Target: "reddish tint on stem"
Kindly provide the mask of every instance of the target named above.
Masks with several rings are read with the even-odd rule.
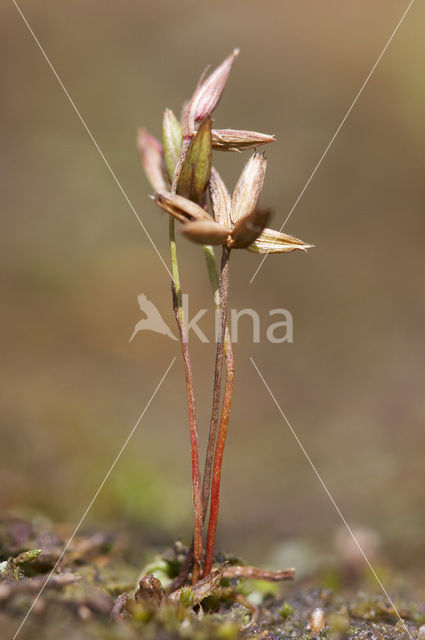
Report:
[[[204,569],[204,576],[208,575],[211,571],[213,562],[214,551],[219,505],[221,474],[224,448],[225,446],[233,392],[234,380],[234,364],[233,353],[230,338],[227,330],[226,333],[225,355],[226,363],[226,378],[222,411],[215,453],[211,489],[211,496],[210,513],[206,545],[206,549]]]
[[[187,341],[182,343],[182,348],[185,365],[186,383],[186,387],[188,399],[191,447],[192,467],[192,484],[194,515],[194,554],[193,583],[196,583],[199,577],[203,551],[203,525],[202,510],[201,487],[201,474],[199,460],[199,452],[198,433],[196,424],[194,395],[191,364],[188,354],[188,346]]]
[[[199,450],[198,435],[195,406],[192,369],[188,345],[187,337],[179,319],[176,293],[173,281],[172,285],[173,301],[174,309],[179,332],[184,364],[186,391],[188,406],[190,434],[192,466],[192,495],[194,511],[193,557],[194,561],[192,582],[196,583],[199,577],[203,551],[203,519],[201,489],[201,474],[199,460]]]
[[[210,512],[207,536],[204,569],[203,575],[207,576],[211,571],[213,561],[218,512],[222,462],[233,393],[234,369],[233,353],[229,330],[226,325],[227,319],[227,305],[229,289],[229,268],[230,250],[224,246],[220,282],[220,332],[217,353],[224,351],[226,368],[226,377],[223,401],[212,470]]]
[[[220,398],[221,386],[221,374],[223,363],[223,348],[222,344],[218,343],[217,348],[215,368],[212,409],[208,439],[204,471],[202,494],[203,520],[205,520],[208,510],[214,456],[214,452],[216,443],[218,426]]]
[[[214,454],[216,444],[219,415],[222,370],[224,357],[224,341],[226,330],[228,287],[228,275],[230,255],[230,251],[227,247],[223,247],[220,281],[220,288],[219,292],[220,302],[219,334],[217,341],[214,376],[213,391],[213,400],[206,455],[205,461],[202,494],[203,518],[205,520],[208,508],[210,493]]]

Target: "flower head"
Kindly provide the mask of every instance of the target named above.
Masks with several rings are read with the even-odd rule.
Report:
[[[282,253],[297,250],[305,251],[312,246],[292,236],[267,228],[271,211],[257,208],[258,201],[263,185],[267,163],[263,153],[254,153],[244,167],[231,197],[219,174],[212,166],[212,150],[239,151],[274,142],[274,136],[253,131],[212,128],[211,116],[221,97],[234,62],[239,52],[236,48],[209,76],[205,71],[185,109],[181,124],[170,109],[164,110],[162,144],[142,128],[138,134],[138,145],[144,170],[155,192],[153,198],[157,205],[183,224],[182,233],[197,244],[224,245],[231,249],[246,249],[255,253]],[[206,193],[208,186],[212,208],[212,216],[206,211]]]
[[[257,208],[258,199],[263,185],[266,167],[266,160],[263,154],[254,153],[245,166],[242,172],[231,197],[218,172],[212,168],[209,185],[213,214],[213,219],[203,208],[187,198],[167,192],[157,193],[154,197],[156,204],[183,224],[182,233],[191,240],[199,244],[225,245],[232,249],[246,249],[256,253],[282,253],[297,250],[305,251],[311,246],[301,240],[283,233],[266,228],[270,217],[270,211]]]
[[[172,184],[172,190],[197,202],[202,202],[210,177],[212,162],[212,150],[239,151],[275,141],[274,136],[253,131],[230,129],[212,129],[211,116],[221,97],[235,59],[239,52],[236,48],[212,73],[205,78],[205,71],[184,110],[181,124],[170,109],[164,110],[162,134],[162,144],[144,129],[138,130],[138,148],[141,155],[142,166],[151,185],[156,192],[165,191]]]

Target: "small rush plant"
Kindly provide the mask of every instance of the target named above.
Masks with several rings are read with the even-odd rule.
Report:
[[[230,257],[234,250],[243,249],[259,254],[305,251],[311,246],[296,238],[269,228],[270,211],[257,206],[266,171],[265,153],[258,153],[255,148],[275,141],[274,135],[234,129],[215,129],[212,125],[212,115],[221,97],[238,52],[236,49],[221,65],[208,75],[203,73],[192,96],[184,108],[180,122],[170,109],[164,110],[162,126],[162,143],[143,129],[138,130],[138,144],[143,168],[154,191],[153,201],[169,215],[169,241],[172,271],[172,302],[177,324],[183,358],[191,449],[193,514],[193,540],[175,588],[182,587],[190,574],[193,586],[212,572],[219,505],[221,472],[234,388],[234,361],[227,316],[229,285]],[[211,415],[204,467],[201,475],[198,429],[195,406],[192,368],[189,350],[187,325],[183,309],[175,231],[176,219],[184,236],[202,246],[218,319],[218,331],[214,369]],[[245,165],[231,195],[213,164],[213,152],[218,151],[239,152],[247,149],[255,150]],[[221,247],[221,258],[217,263],[214,246]],[[205,539],[203,530],[208,516]]]

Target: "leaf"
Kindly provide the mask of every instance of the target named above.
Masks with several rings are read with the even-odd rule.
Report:
[[[185,601],[190,601],[192,607],[198,604],[203,600],[215,592],[218,588],[224,571],[227,564],[225,564],[213,571],[207,576],[191,587],[183,587],[173,592],[169,596],[169,600],[176,602],[180,602],[182,597]],[[190,598],[189,596],[188,589],[190,589]]]

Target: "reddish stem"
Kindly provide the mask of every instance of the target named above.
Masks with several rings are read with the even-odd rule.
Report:
[[[202,523],[204,523],[208,509],[209,496],[210,492],[211,478],[213,472],[214,454],[217,436],[219,399],[220,384],[218,382],[221,378],[221,373],[220,376],[215,375],[215,381],[213,398],[217,401],[217,409],[213,400],[213,412],[210,427],[202,490]],[[170,593],[180,588],[185,582],[193,562],[194,550],[194,538],[187,552],[186,557],[178,576],[173,581],[168,590]],[[228,325],[226,323],[224,348],[226,367],[226,388],[232,379],[232,388],[233,386],[233,352]],[[217,507],[216,522],[218,513],[218,503]],[[217,390],[218,388],[218,395],[216,396]],[[204,572],[204,576],[208,575]]]
[[[192,495],[194,514],[193,539],[193,562],[192,583],[195,584],[199,578],[203,552],[203,513],[201,487],[201,474],[199,460],[199,447],[194,395],[193,376],[188,344],[188,338],[181,303],[181,291],[176,291],[175,281],[172,282],[173,305],[180,338],[184,364],[187,400],[188,404],[191,450],[192,468]],[[190,139],[184,139],[182,146],[175,168],[171,188],[171,193],[176,194],[179,178],[190,143]],[[174,226],[171,238],[174,242]]]
[[[213,400],[204,470],[202,493],[203,519],[205,520],[208,508],[211,484],[214,454],[216,443],[218,425],[222,374],[224,355],[224,338],[226,330],[228,283],[228,275],[226,278],[227,282],[225,290],[222,286],[223,282],[223,272],[228,274],[230,254],[230,250],[223,246],[220,281],[219,301],[220,307],[220,316],[219,333],[217,341],[213,389]]]
[[[227,305],[229,285],[229,250],[224,247],[220,283],[220,332],[217,353],[221,347],[221,353],[225,353],[226,377],[223,402],[212,468],[211,493],[210,511],[206,545],[206,550],[203,576],[208,575],[212,570],[217,523],[219,507],[219,500],[222,464],[233,393],[234,379],[234,363],[232,345],[229,330],[226,325],[227,317]]]
[[[199,449],[197,423],[196,417],[192,369],[186,332],[180,320],[178,302],[174,282],[172,284],[173,302],[173,306],[178,327],[183,357],[189,418],[191,448],[192,470],[192,494],[194,513],[193,554],[194,564],[192,582],[196,583],[199,577],[203,551],[203,515],[201,491],[201,474],[199,460]]]

